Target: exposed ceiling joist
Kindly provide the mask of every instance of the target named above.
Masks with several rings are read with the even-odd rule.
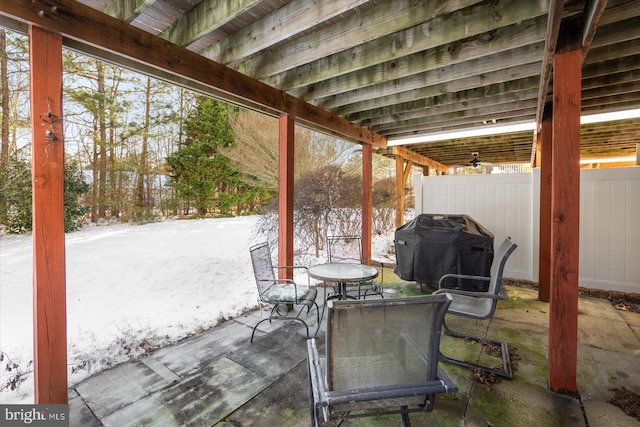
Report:
[[[534,1],[506,0],[152,0],[76,0],[96,11],[106,11],[119,18],[121,36],[107,27],[107,35],[93,17],[73,17],[84,25],[81,33],[73,29],[75,22],[60,20],[60,30],[67,46],[240,105],[277,116],[282,111],[297,117],[297,123],[350,140],[398,138],[502,124],[539,123],[551,98],[553,56],[561,23],[571,19],[579,23],[578,33],[585,52],[582,74],[582,115],[640,108],[639,74],[640,70],[640,0],[556,0]],[[530,132],[490,138],[411,144],[403,147],[446,165],[467,165],[470,153],[480,151],[481,161],[491,163],[531,161],[535,148],[535,135]],[[616,129],[608,133],[584,133],[582,144],[594,153],[609,150],[611,154],[637,149],[636,129],[619,129],[609,122],[598,127]],[[70,0],[1,1],[0,11],[39,6],[47,16],[52,5],[66,6]],[[202,62],[205,55],[215,59],[217,64]],[[130,55],[129,49],[138,51],[137,58]],[[472,145],[483,144],[479,151]]]

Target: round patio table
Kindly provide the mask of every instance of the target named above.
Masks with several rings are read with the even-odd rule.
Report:
[[[378,272],[376,268],[368,265],[352,263],[327,263],[308,267],[308,275],[313,278],[327,282],[337,282],[340,287],[340,293],[336,297],[342,299],[347,299],[346,286],[347,283],[370,280],[378,276]]]

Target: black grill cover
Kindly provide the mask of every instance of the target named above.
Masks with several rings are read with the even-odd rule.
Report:
[[[452,273],[485,276],[489,276],[493,257],[493,234],[483,226],[467,215],[421,214],[395,231],[396,267],[394,271],[401,279],[431,285],[437,285],[440,278],[445,274]],[[460,280],[457,285],[464,290],[484,291],[488,290],[488,282],[478,281]],[[455,280],[447,283],[455,286]]]

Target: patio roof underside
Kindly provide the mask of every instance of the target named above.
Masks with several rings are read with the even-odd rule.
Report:
[[[287,94],[373,132],[379,138],[379,154],[393,155],[390,149],[382,148],[386,139],[481,126],[529,121],[540,123],[545,107],[552,100],[552,61],[561,20],[579,19],[583,30],[582,115],[640,108],[640,0],[567,1],[475,0],[242,0],[79,0],[84,5],[114,17],[121,22],[222,64]],[[529,131],[495,136],[462,139],[411,145],[406,148],[446,166],[467,165],[476,151],[483,163],[530,162],[535,151],[535,132]],[[582,126],[580,151],[583,158],[635,155],[640,131],[640,119]],[[218,97],[272,114],[278,109],[260,108],[226,89]],[[65,44],[93,55],[92,44],[74,45],[83,34],[75,32]],[[48,6],[45,13],[60,13],[67,1],[36,1]],[[24,24],[13,25],[9,10],[0,23],[15,28]],[[132,68],[149,71],[143,63],[132,61]],[[330,120],[325,120],[320,128],[332,132]],[[337,127],[334,133],[354,141]],[[190,79],[184,85],[199,88]],[[103,51],[112,50],[107,46],[97,46]],[[50,7],[59,2],[58,12]],[[306,117],[304,124],[315,126]]]

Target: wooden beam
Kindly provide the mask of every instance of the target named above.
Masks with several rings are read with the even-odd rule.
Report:
[[[552,203],[552,180],[553,158],[552,152],[553,130],[553,125],[551,112],[552,106],[545,107],[545,116],[542,121],[538,144],[539,151],[539,157],[537,161],[540,167],[540,197],[539,242],[538,299],[545,302],[550,302],[551,264],[551,242],[552,220],[551,201]]]
[[[357,0],[353,1],[339,0],[318,0],[311,2],[307,0],[295,0],[279,8],[263,18],[212,45],[200,53],[205,56],[223,64],[230,64],[265,50],[277,44],[288,41],[291,37],[351,11],[370,0]],[[324,43],[315,48],[326,48]],[[237,0],[228,0],[238,4]],[[296,58],[295,54],[290,60]],[[361,26],[356,29],[362,30]]]
[[[339,136],[348,141],[371,144],[382,148],[386,147],[386,138],[319,108],[186,49],[172,44],[158,37],[75,1],[69,0],[56,0],[53,8],[48,0],[17,0],[0,3],[0,14],[61,34],[75,41],[78,48],[85,44],[110,52],[112,62],[122,58],[123,62],[132,61],[174,76],[188,88],[188,81],[218,90],[223,100],[227,96],[249,108],[263,107],[274,115],[285,114],[295,115],[297,121],[314,129]]]
[[[505,67],[514,60],[509,58],[522,56],[525,60],[536,56],[538,61],[546,33],[547,18],[543,16],[514,25],[498,29],[491,33],[490,41],[479,41],[472,38],[455,41],[439,48],[405,56],[335,77],[330,80],[290,89],[286,91],[295,96],[320,99],[330,96],[339,98],[350,95],[352,91],[362,91],[358,96],[361,100],[370,98],[369,89],[383,96],[395,93],[399,90],[412,90],[423,86],[424,78],[434,78],[433,71],[441,70],[440,75],[451,75],[451,81],[471,75],[480,75],[486,67],[493,68],[487,63],[492,60]],[[414,76],[421,81],[406,83]],[[504,54],[496,56],[496,52],[504,52]],[[450,81],[446,76],[444,81]]]
[[[361,122],[362,125],[366,125],[378,132],[389,132],[400,127],[433,123],[446,122],[446,118],[465,117],[472,119],[467,126],[479,125],[483,122],[476,118],[480,115],[485,116],[496,110],[505,112],[497,117],[503,125],[505,117],[510,117],[510,112],[519,111],[525,106],[530,106],[538,90],[534,87],[527,90],[482,98],[477,98],[462,102],[457,102],[448,96],[436,97],[447,101],[442,105],[437,105],[437,99],[428,101],[429,106],[420,110],[398,116],[398,120],[389,120],[381,124],[371,124],[368,120]],[[531,118],[535,113],[535,108],[528,108]],[[478,115],[472,114],[478,111]],[[496,119],[495,115],[492,119]]]
[[[372,146],[363,144],[362,149],[362,235],[362,244],[363,258],[367,260],[371,259],[372,245],[372,217],[373,213],[372,198],[373,163]]]
[[[640,143],[636,143],[636,165],[639,166],[640,166]]]
[[[477,0],[461,0],[454,2],[440,2],[437,6],[432,2],[417,2],[410,0],[396,0],[392,2],[380,2],[374,7],[363,10],[324,28],[287,42],[275,51],[268,51],[240,64],[238,69],[244,73],[259,78],[276,75],[301,66],[319,57],[329,57],[354,48],[364,41],[372,45],[374,40],[381,37],[392,38],[394,33],[403,32],[412,27],[423,25],[427,26],[433,20],[477,3]],[[324,8],[314,13],[324,13]],[[339,4],[343,1],[332,0]],[[357,55],[359,62],[363,59]],[[351,59],[345,65],[351,63]]]
[[[104,13],[123,21],[129,23],[133,21],[141,14],[153,4],[157,0],[111,0],[103,9]]]
[[[313,49],[307,57],[300,52],[289,55],[280,50],[278,56],[282,56],[285,60],[268,61],[263,58],[257,63],[261,66],[252,69],[242,68],[244,73],[260,79],[273,86],[287,91],[291,89],[307,85],[397,59],[406,55],[410,55],[464,40],[476,35],[488,33],[510,25],[521,25],[523,21],[546,15],[548,8],[547,2],[523,2],[516,0],[504,0],[497,3],[481,2],[460,11],[426,20],[423,19],[418,23],[399,32],[379,37],[323,57],[310,63],[308,61],[318,57],[317,47],[332,44],[327,40],[318,39],[307,47]],[[392,24],[387,15],[383,22],[379,22],[377,31]],[[301,65],[290,69],[291,61],[300,57]]]
[[[33,248],[34,352],[35,404],[66,404],[68,400],[67,379],[66,288],[64,216],[64,149],[62,115],[62,38],[36,27],[31,27],[29,34],[32,145],[33,213]]]
[[[405,187],[410,174],[411,168],[413,165],[413,161],[407,158],[407,162],[404,168],[404,170],[402,176],[402,181],[403,187]]]
[[[513,64],[505,58],[502,62],[495,59],[495,65],[488,60],[486,62],[487,68],[481,74],[462,77],[452,81],[451,68],[464,69],[469,73],[479,69],[472,66],[473,64],[462,63],[428,72],[418,76],[412,76],[402,79],[395,79],[396,85],[380,85],[380,91],[370,87],[340,94],[341,95],[313,101],[313,103],[334,113],[343,116],[361,111],[373,110],[426,98],[432,98],[446,94],[456,93],[482,87],[489,87],[505,82],[539,75],[539,62]],[[516,56],[519,62],[524,59],[513,51],[509,53]],[[409,89],[405,90],[401,85],[402,80]],[[491,67],[500,67],[495,71],[491,71]],[[503,51],[499,55],[507,55]]]
[[[279,118],[279,153],[278,208],[278,265],[283,266],[290,266],[294,265],[294,231],[293,226],[294,204],[294,143],[295,126],[294,117],[284,114]],[[280,269],[281,279],[293,279],[293,271],[290,269]]]
[[[407,122],[412,119],[455,111],[459,111],[468,108],[481,108],[485,105],[491,105],[502,103],[518,102],[524,99],[530,99],[535,98],[540,79],[536,75],[530,77],[498,83],[492,85],[443,94],[440,93],[434,96],[421,96],[422,90],[416,90],[417,97],[406,102],[395,103],[379,108],[357,112],[346,116],[350,120],[357,123],[364,123],[372,127],[380,127],[385,124],[395,124],[399,122]]]
[[[583,35],[582,43],[583,55],[583,62],[586,57],[594,37],[601,17],[606,7],[607,0],[587,0],[585,6],[585,10],[583,14],[585,18],[584,20],[582,33]]]
[[[549,386],[553,391],[577,393],[577,341],[579,265],[580,149],[581,68],[582,61],[581,36],[581,24],[576,19],[564,22],[560,31],[553,69],[553,125],[552,208],[551,257],[551,282],[549,336]]]
[[[484,121],[489,121],[498,117],[500,118],[500,123],[504,124],[527,121],[533,121],[535,116],[535,107],[538,100],[530,99],[518,101],[516,105],[509,102],[456,111],[412,120],[411,125],[407,125],[403,127],[393,127],[389,124],[385,133],[387,137],[391,138],[416,136],[414,134],[450,131],[451,130],[465,130],[471,127],[476,127]]]
[[[540,124],[543,116],[551,75],[554,55],[556,51],[557,41],[562,17],[562,13],[564,6],[564,0],[550,0],[549,9],[547,19],[547,30],[544,53],[542,64],[541,75],[537,99],[536,123]],[[534,141],[531,154],[531,164],[536,151],[535,141]]]
[[[401,146],[393,146],[393,153],[396,157],[399,156],[405,159],[411,160],[419,165],[424,166],[430,167],[440,171],[448,172],[448,167],[445,165],[429,158],[425,156],[419,154],[411,150]]]
[[[187,46],[204,36],[218,29],[262,2],[262,0],[253,0],[240,2],[236,0],[204,0],[182,16],[179,20],[160,35],[163,39],[180,46]]]
[[[396,228],[398,228],[404,224],[404,212],[405,208],[404,197],[405,196],[404,189],[404,183],[403,179],[404,173],[404,158],[396,155],[395,162],[396,168],[395,172],[396,194],[396,204],[395,202],[396,210],[395,218],[396,220]]]

